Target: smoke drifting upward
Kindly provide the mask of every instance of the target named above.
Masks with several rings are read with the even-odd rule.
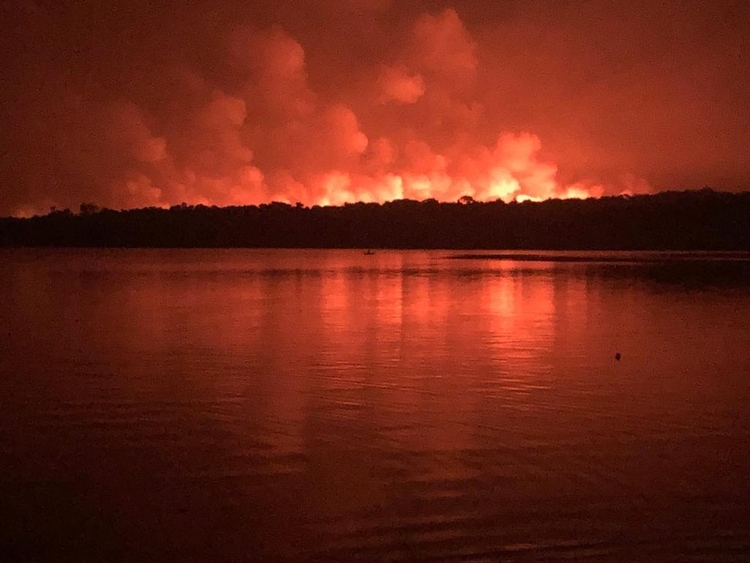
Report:
[[[746,45],[737,2],[717,2],[712,9],[682,2],[679,17],[662,8],[611,12],[607,2],[580,1],[552,7],[542,2],[507,2],[502,7],[457,1],[452,7],[425,2],[404,7],[382,0],[328,0],[321,2],[196,3],[190,8],[167,1],[162,9],[137,0],[126,8],[104,8],[93,2],[49,3],[28,0],[5,7],[9,27],[1,45],[12,86],[3,93],[0,214],[29,214],[86,202],[119,208],[178,204],[239,205],[278,201],[311,205],[406,198],[454,201],[465,195],[478,200],[533,200],[648,191],[650,182],[664,188],[701,187],[706,182],[723,189],[740,187],[750,168],[747,112],[735,113],[750,92],[745,82],[735,79]],[[721,25],[722,39],[698,26]]]

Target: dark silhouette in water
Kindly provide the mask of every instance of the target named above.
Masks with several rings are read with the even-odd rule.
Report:
[[[615,360],[618,361],[620,361],[621,357],[621,353],[620,352],[616,352],[615,356]]]

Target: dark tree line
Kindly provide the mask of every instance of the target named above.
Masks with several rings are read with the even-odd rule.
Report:
[[[82,204],[79,213],[55,210],[46,215],[26,219],[0,218],[0,243],[4,246],[145,247],[238,247],[488,249],[597,249],[750,250],[750,192],[732,194],[706,189],[696,191],[673,192],[627,197],[623,196],[584,200],[550,200],[543,202],[505,203],[501,202],[477,203],[466,197],[456,203],[402,200],[381,204],[358,203],[335,207],[307,207],[278,203],[226,208],[180,205],[169,209],[149,208],[120,211],[99,208],[92,204]]]

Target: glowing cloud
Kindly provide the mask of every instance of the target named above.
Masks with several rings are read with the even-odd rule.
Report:
[[[76,207],[83,200],[110,207],[167,206],[177,204],[241,205],[277,201],[332,205],[358,201],[379,202],[402,198],[454,201],[466,195],[478,200],[541,200],[549,198],[578,198],[649,189],[644,180],[629,176],[616,184],[577,178],[562,182],[553,152],[545,153],[540,137],[525,127],[488,127],[493,111],[480,79],[487,56],[455,9],[417,15],[395,35],[386,48],[377,41],[378,33],[372,31],[372,57],[363,59],[350,81],[334,66],[326,62],[336,51],[334,41],[305,46],[305,40],[281,25],[236,25],[219,38],[210,66],[170,63],[151,78],[160,87],[123,89],[108,97],[82,83],[72,85],[56,102],[58,109],[48,112],[51,152],[39,178],[65,178],[71,187],[29,193],[28,200],[15,203],[16,212],[26,214],[40,206]],[[389,4],[379,0],[325,4],[344,22],[362,12],[381,13]]]
[[[410,74],[408,68],[404,65],[396,65],[398,66],[383,67],[379,77],[378,82],[382,89],[381,99],[384,104],[390,101],[403,104],[411,104],[417,101],[425,92],[425,84],[423,78],[418,74]]]

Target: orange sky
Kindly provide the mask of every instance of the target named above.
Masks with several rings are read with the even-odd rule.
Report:
[[[748,45],[750,11],[744,2],[568,0],[451,1],[339,0],[182,2],[134,0],[113,5],[89,0],[10,0],[4,11],[0,54],[8,86],[1,92],[0,214],[27,214],[89,202],[116,208],[187,203],[226,205],[280,201],[325,204],[405,198],[453,201],[465,194],[481,200],[568,197],[704,187],[732,190],[750,189],[750,99]]]

